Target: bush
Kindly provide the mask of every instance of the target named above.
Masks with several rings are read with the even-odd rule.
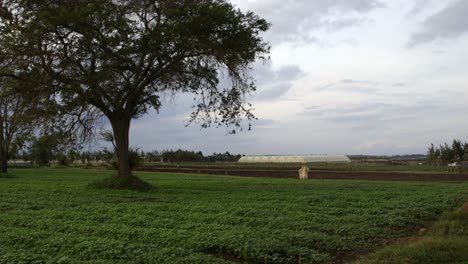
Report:
[[[137,150],[131,149],[129,151],[129,159],[130,169],[132,170],[136,168],[141,167],[143,163],[142,159]],[[112,169],[118,170],[118,164],[116,160],[115,159],[110,162],[110,164]]]
[[[69,166],[71,163],[69,159],[68,159],[66,155],[62,154],[58,154],[56,158],[58,163],[57,165],[60,166]]]

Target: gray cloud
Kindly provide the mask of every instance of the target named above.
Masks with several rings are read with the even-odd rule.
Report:
[[[408,12],[408,16],[411,16],[418,15],[424,11],[429,7],[435,2],[439,0],[415,0],[413,8]]]
[[[373,94],[378,92],[378,86],[381,84],[377,81],[371,80],[360,80],[348,79],[344,79],[338,82],[329,84],[313,89],[318,92],[343,92],[362,93]]]
[[[406,85],[406,83],[399,82],[397,83],[392,84],[392,87],[405,87]]]
[[[332,19],[326,19],[322,21],[322,22],[326,29],[330,32],[339,31],[353,25],[359,25],[367,21],[366,20],[366,19],[358,17],[347,17],[349,18],[344,17],[346,18]]]
[[[268,83],[272,82],[274,83],[278,81],[291,81],[296,79],[302,75],[303,73],[299,67],[294,65],[283,66],[278,70],[274,70],[272,66],[271,61],[265,64],[255,66],[254,76],[256,80],[260,83]]]
[[[371,85],[376,86],[380,84],[378,81],[368,80],[358,80],[348,79],[345,79],[341,80],[341,83],[347,84],[360,85]]]
[[[275,121],[270,119],[261,119],[257,120],[253,122],[256,127],[265,127],[275,124]]]
[[[251,10],[273,23],[272,30],[265,36],[273,44],[272,55],[274,62],[256,66],[251,73],[257,80],[257,93],[248,98],[257,109],[256,114],[268,118],[254,121],[253,130],[231,135],[223,128],[200,129],[196,124],[185,127],[193,102],[191,95],[167,95],[160,113],[152,113],[132,122],[131,145],[147,150],[183,148],[202,151],[207,154],[214,152],[229,151],[233,153],[258,154],[306,154],[310,153],[381,154],[424,153],[431,142],[438,144],[458,138],[467,141],[468,124],[466,120],[468,93],[464,86],[465,52],[463,46],[468,38],[459,38],[459,44],[450,49],[439,46],[429,49],[416,45],[453,38],[466,33],[465,20],[466,1],[413,0],[401,6],[402,1],[375,0],[234,0],[243,11]],[[416,21],[422,21],[420,31],[413,30],[413,50],[401,50],[400,44],[409,42],[407,30],[412,30]],[[442,48],[445,53],[433,57],[431,51]],[[382,2],[388,3],[388,8],[381,10]],[[335,45],[341,41],[350,41],[345,45]],[[312,41],[312,46],[303,44]],[[319,49],[317,45],[328,50]]]
[[[423,29],[421,31],[413,33],[409,42],[409,46],[413,47],[420,44],[441,40],[456,38],[468,32],[468,1],[464,0],[459,0],[452,3],[448,6],[437,13],[427,18],[422,25]]]
[[[201,151],[205,154],[210,154],[214,152],[224,152],[228,150],[233,153],[251,153],[252,147],[260,141],[259,135],[267,130],[271,126],[275,124],[274,120],[262,119],[253,121],[253,131],[249,131],[245,130],[239,133],[232,135],[228,133],[226,129],[222,128],[215,128],[201,129],[196,123],[185,127],[185,121],[188,117],[189,105],[183,105],[180,100],[179,103],[166,105],[159,114],[152,112],[138,120],[133,120],[131,128],[130,139],[131,146],[140,148],[146,151],[169,149],[183,149]],[[177,113],[188,113],[186,114],[176,114]]]
[[[253,97],[253,100],[262,101],[269,100],[273,100],[278,98],[285,94],[292,88],[293,82],[304,76],[303,71],[297,66],[291,65],[282,67],[277,70],[273,70],[271,63],[268,63],[263,65],[257,65],[256,69],[253,74],[255,79],[257,80],[257,88],[258,93]]]
[[[228,135],[224,129],[201,129],[195,125],[184,127],[184,123],[180,113],[188,112],[190,108],[183,98],[176,98],[174,103],[167,104],[159,115],[153,113],[133,122],[131,136],[131,145],[145,150],[162,149],[175,149],[179,148],[203,151],[206,154],[228,150],[233,153],[255,154],[336,153],[374,153],[378,154],[424,152],[427,144],[452,136],[459,137],[458,133],[466,128],[465,123],[455,124],[447,116],[464,116],[467,107],[454,100],[453,94],[444,93],[445,96],[430,96],[423,98],[406,101],[397,100],[408,96],[404,95],[390,95],[368,102],[340,104],[323,103],[306,107],[299,120],[274,120],[264,119],[255,121],[253,131],[247,131],[234,135]],[[405,140],[408,136],[412,140]]]
[[[384,4],[378,0],[319,0],[315,1],[307,0],[291,0],[287,1],[281,0],[270,0],[266,1],[255,1],[249,2],[245,8],[252,10],[271,22],[273,26],[267,37],[272,43],[287,42],[302,42],[309,43],[318,41],[315,37],[310,36],[311,32],[318,29],[324,29],[330,31],[337,31],[351,26],[358,25],[366,20],[362,15],[378,8],[384,7]]]
[[[276,85],[268,89],[262,91],[256,96],[254,100],[262,101],[267,100],[272,100],[276,98],[278,98],[285,94],[289,91],[291,87],[291,83],[281,83],[283,84]]]
[[[409,124],[420,121],[422,117],[429,116],[435,118],[455,113],[461,113],[466,110],[464,106],[451,105],[449,100],[442,100],[423,100],[406,103],[400,103],[374,102],[376,103],[364,102],[349,106],[339,106],[335,107],[321,106],[313,106],[305,109],[301,116],[305,116],[312,121],[313,120],[322,124],[328,123],[333,124],[338,124],[355,131],[379,130],[383,131],[397,127],[401,127],[410,122]],[[414,127],[408,127],[407,129],[414,129]]]
[[[363,117],[372,116],[376,113],[382,109],[389,108],[390,106],[389,104],[381,103],[372,103],[364,102],[361,104],[353,106],[341,107],[326,107],[314,106],[306,108],[304,112],[300,115],[309,116],[313,118],[317,118],[331,120],[344,120],[348,117]]]

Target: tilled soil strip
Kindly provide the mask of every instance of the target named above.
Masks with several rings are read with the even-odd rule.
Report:
[[[324,179],[357,180],[372,180],[395,181],[439,181],[461,182],[468,181],[468,174],[438,174],[416,173],[375,172],[336,171],[312,171],[309,174],[309,179]],[[165,168],[151,167],[138,169],[139,171],[158,172],[183,173],[197,174],[218,175],[240,176],[249,177],[261,177],[284,178],[298,178],[298,170],[247,170],[225,169],[184,168]]]

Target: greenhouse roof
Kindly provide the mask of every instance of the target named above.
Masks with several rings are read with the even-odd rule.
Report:
[[[350,162],[350,160],[347,156],[343,155],[316,155],[294,156],[275,156],[246,156],[242,157],[239,161],[241,163],[305,163],[334,162]]]

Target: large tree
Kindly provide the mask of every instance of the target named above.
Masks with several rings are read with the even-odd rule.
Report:
[[[41,1],[19,0],[10,2],[9,7],[13,14],[22,19],[22,45],[27,46],[33,61],[52,78],[50,85],[61,105],[75,107],[85,105],[99,110],[110,121],[115,139],[118,162],[118,176],[122,179],[129,179],[131,175],[129,163],[129,131],[131,120],[140,117],[152,108],[158,110],[162,107],[161,95],[169,93],[192,93],[195,99],[194,111],[189,120],[199,122],[204,128],[212,125],[241,126],[241,120],[254,118],[250,105],[246,103],[246,95],[255,90],[254,80],[249,75],[250,66],[258,59],[263,59],[268,55],[269,45],[261,38],[261,33],[269,28],[269,24],[251,12],[243,13],[225,0],[85,0],[47,0]]]
[[[6,172],[9,159],[20,149],[25,145],[26,141],[33,138],[34,134],[40,126],[44,131],[63,130],[64,124],[68,124],[68,133],[76,131],[76,118],[72,118],[73,110],[57,119],[63,112],[54,102],[58,100],[50,91],[47,84],[50,79],[41,67],[36,67],[34,61],[35,57],[30,52],[30,48],[21,42],[22,28],[24,21],[13,8],[18,7],[18,3],[14,1],[6,5],[0,0],[0,172]]]
[[[4,7],[2,1],[0,1],[0,172],[7,173],[8,164],[8,160],[20,150],[32,133],[40,112],[42,112],[39,106],[40,100],[38,96],[27,96],[20,91],[25,72],[31,73],[32,71],[26,69],[29,64],[25,57],[17,53],[10,49],[12,43],[19,33],[16,22],[10,10]]]
[[[8,81],[12,81],[5,78],[0,78],[0,172],[7,173],[8,164],[8,160],[17,153],[19,149],[21,149],[26,141],[30,136],[32,134],[34,125],[36,122],[31,112],[33,109],[31,101],[26,101],[24,97],[12,93],[8,91]]]

